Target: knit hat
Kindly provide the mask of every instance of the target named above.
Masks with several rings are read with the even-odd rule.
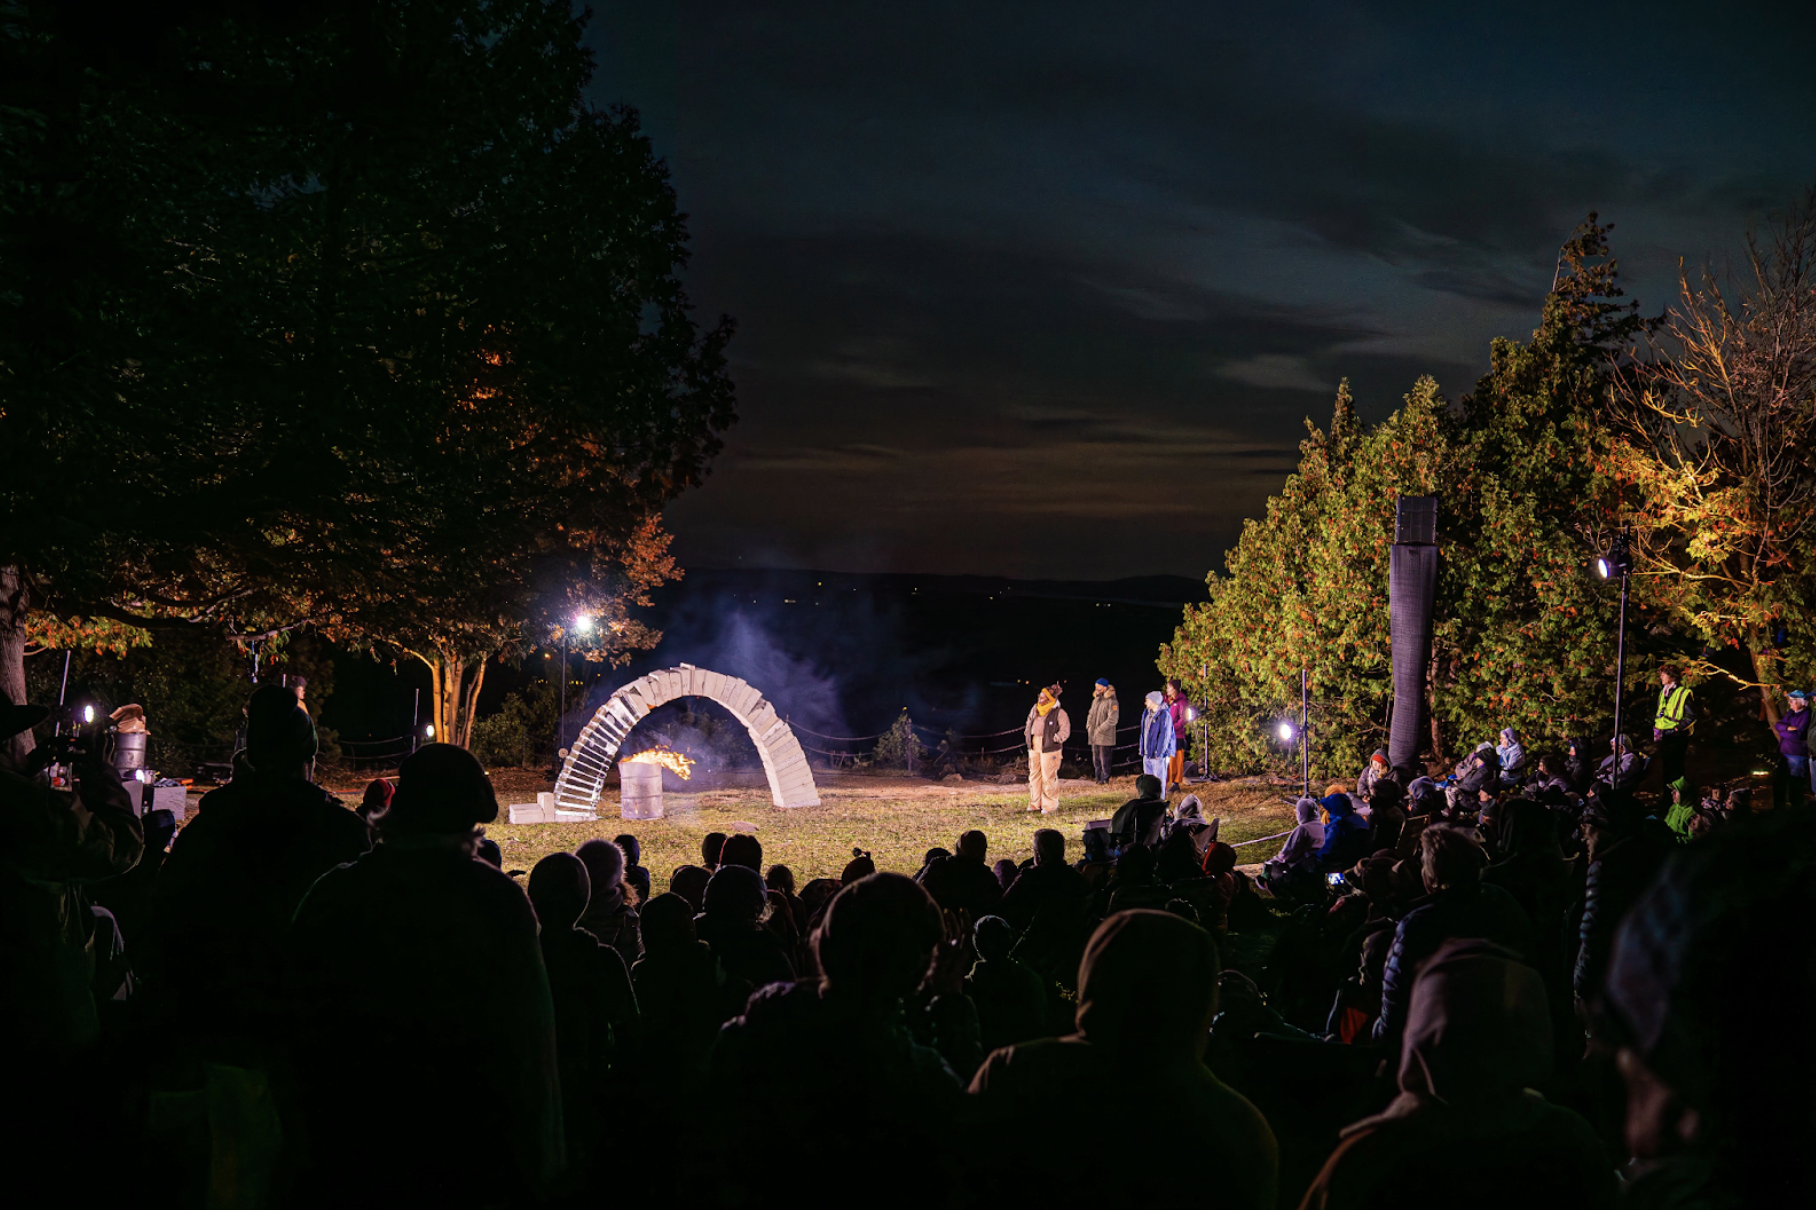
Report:
[[[499,809],[494,789],[477,759],[466,750],[450,744],[436,743],[424,746],[402,761],[390,809],[385,816],[386,829],[434,833],[460,833],[497,819]]]
[[[1099,678],[1095,681],[1095,685],[1099,687],[1109,687],[1111,683],[1105,678]]]

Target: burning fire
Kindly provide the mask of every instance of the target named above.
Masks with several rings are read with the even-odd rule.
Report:
[[[665,748],[653,748],[622,759],[622,763],[658,764],[675,773],[684,780],[690,778],[694,760],[681,753]]]

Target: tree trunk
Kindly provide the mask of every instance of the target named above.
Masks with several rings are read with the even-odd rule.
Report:
[[[1439,665],[1436,646],[1434,641],[1432,656],[1429,662],[1426,689],[1427,699],[1426,703],[1432,751],[1434,759],[1442,761],[1444,757],[1442,734],[1436,707],[1437,701],[1436,697]]]
[[[1756,680],[1762,684],[1761,695],[1762,709],[1767,725],[1775,725],[1782,716],[1778,696],[1771,688],[1763,687],[1775,684],[1778,678],[1775,654],[1757,648],[1749,652]]]
[[[477,702],[485,678],[487,659],[481,658],[475,665],[471,682],[462,695],[462,706],[457,728],[458,738],[457,742],[463,747],[470,747],[476,715]]]
[[[25,623],[30,604],[24,573],[19,566],[0,564],[0,687],[13,704],[25,704],[26,688],[24,663]],[[34,750],[35,739],[29,730],[3,742],[15,760],[21,760]]]

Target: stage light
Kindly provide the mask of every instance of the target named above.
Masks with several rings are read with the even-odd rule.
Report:
[[[1278,737],[1282,743],[1290,743],[1295,739],[1296,729],[1290,721],[1283,721],[1278,724],[1277,731]]]
[[[1611,577],[1612,571],[1609,561],[1606,557],[1597,557],[1595,564],[1598,575],[1603,579],[1607,579]]]
[[[84,724],[92,724],[94,721],[95,713],[93,705],[85,705],[83,709]]]
[[[593,620],[585,614],[575,616],[573,623],[573,629],[576,634],[584,635],[591,632],[593,625]]]
[[[433,739],[435,732],[434,726],[431,724],[425,726],[425,738]]]

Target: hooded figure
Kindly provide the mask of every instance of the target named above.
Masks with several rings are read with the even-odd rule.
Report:
[[[1215,1173],[1218,1206],[1272,1208],[1276,1197],[1277,1147],[1265,1119],[1248,1101],[1222,1083],[1204,1064],[1203,1055],[1217,1004],[1218,954],[1210,934],[1184,918],[1159,911],[1127,911],[1110,916],[1092,935],[1080,967],[1075,1034],[1004,1048],[990,1056],[970,1084],[986,1129],[1004,1138],[1011,1154],[1036,1154],[1049,1137],[1054,1106],[1088,1106],[1139,1113],[1194,1143],[1192,1162],[1018,1166],[1012,1179],[1026,1204],[1148,1206],[1181,1205],[1202,1199],[1204,1172]]]
[[[1594,779],[1596,762],[1590,738],[1581,736],[1571,736],[1566,743],[1564,776],[1571,790],[1578,794],[1586,793]]]
[[[1265,864],[1283,871],[1291,868],[1310,858],[1314,858],[1325,843],[1325,828],[1320,819],[1318,801],[1308,797],[1301,797],[1295,805],[1296,825],[1280,851]]]
[[[627,902],[624,880],[627,863],[627,856],[617,844],[598,839],[583,842],[574,854],[584,865],[588,874],[590,895],[578,925],[619,954],[627,968],[641,956],[640,925],[638,911]]]
[[[1142,763],[1142,773],[1160,780],[1164,792],[1169,763],[1177,747],[1177,740],[1164,695],[1157,691],[1146,695],[1139,733],[1138,750]]]
[[[1392,1206],[1421,1210],[1461,1205],[1556,1210],[1610,1206],[1616,1194],[1613,1166],[1590,1125],[1573,1111],[1551,1104],[1530,1087],[1549,1078],[1552,1060],[1551,1021],[1543,979],[1507,952],[1481,941],[1455,941],[1443,947],[1422,967],[1413,991],[1398,1072],[1400,1094],[1383,1113],[1348,1126],[1301,1205],[1326,1209]]]
[[[563,1166],[563,1131],[553,1008],[531,904],[514,880],[475,857],[478,825],[497,819],[498,801],[475,757],[451,744],[430,744],[405,758],[376,849],[322,876],[303,899],[292,927],[288,977],[289,1039],[306,1154],[300,1183],[308,1198],[325,1204],[386,1202],[470,1206],[519,1202],[548,1187]],[[383,1122],[382,1146],[348,1122]],[[473,1148],[487,1146],[487,1163],[473,1164]]]
[[[1644,760],[1634,751],[1631,739],[1624,734],[1617,734],[1610,742],[1611,754],[1602,760],[1595,773],[1594,782],[1598,792],[1604,794],[1611,792],[1629,793],[1638,785],[1645,772]]]
[[[1355,812],[1352,802],[1347,794],[1337,791],[1323,799],[1320,804],[1328,816],[1323,843],[1318,851],[1319,862],[1326,871],[1347,869],[1369,854],[1369,823]]]
[[[1495,750],[1500,766],[1500,781],[1503,786],[1517,785],[1525,775],[1526,753],[1516,729],[1510,727],[1502,730]]]
[[[1367,764],[1358,777],[1356,785],[1356,796],[1366,802],[1371,801],[1375,785],[1382,778],[1392,776],[1388,755],[1385,749],[1377,749],[1371,756]]]

